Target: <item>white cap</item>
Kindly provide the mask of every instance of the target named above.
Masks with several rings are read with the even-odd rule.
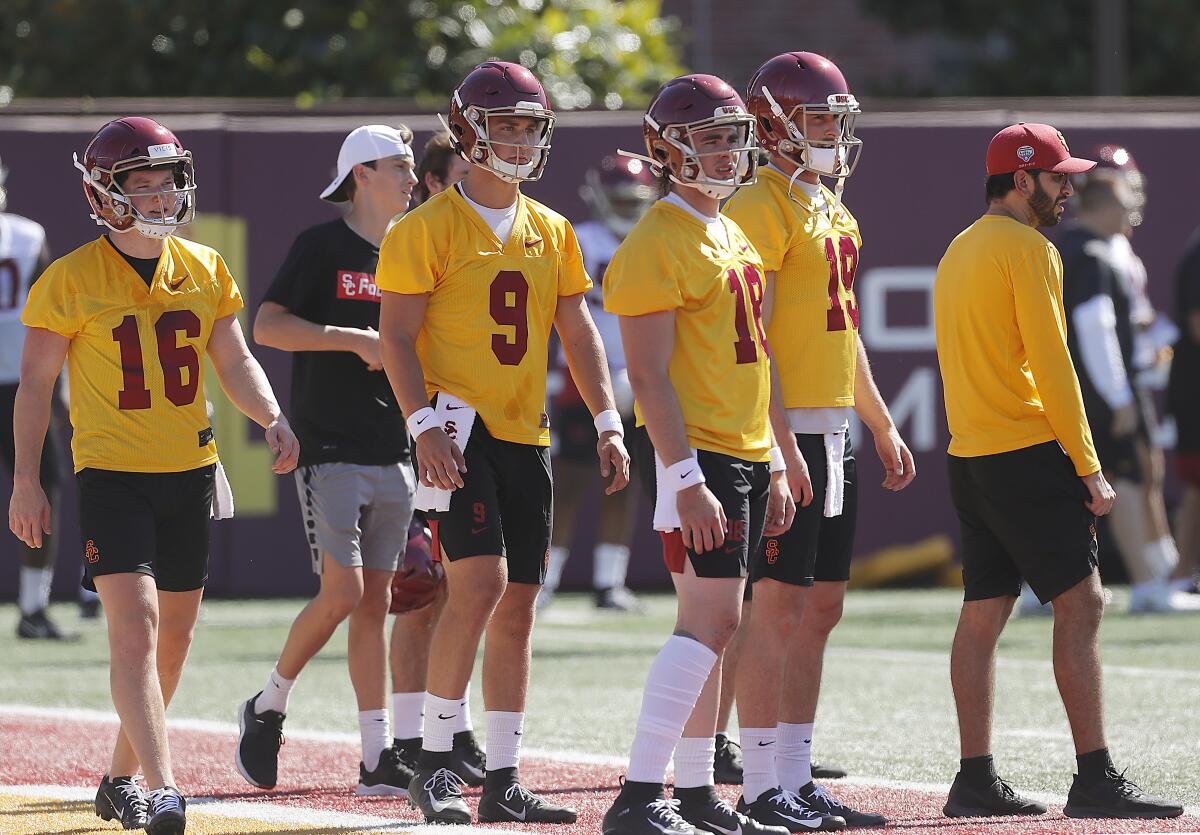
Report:
[[[345,198],[339,195],[336,199],[330,196],[336,192],[355,165],[374,161],[388,157],[402,155],[414,157],[411,147],[405,143],[399,131],[387,125],[366,125],[354,129],[344,140],[338,155],[337,172],[333,180],[319,197],[330,202],[345,202]]]

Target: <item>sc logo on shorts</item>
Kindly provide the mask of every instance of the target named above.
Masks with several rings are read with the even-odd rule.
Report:
[[[84,553],[86,561],[90,564],[94,564],[98,562],[100,558],[100,552],[92,539],[88,539],[85,546]]]

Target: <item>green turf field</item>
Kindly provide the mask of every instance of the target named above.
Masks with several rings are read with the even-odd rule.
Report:
[[[961,593],[953,591],[851,592],[843,622],[832,638],[814,747],[818,758],[847,767],[856,776],[946,784],[957,764],[957,737],[948,676],[948,655]],[[525,744],[534,748],[623,756],[631,739],[646,669],[671,628],[674,602],[669,596],[650,597],[644,617],[596,612],[586,598],[564,594],[538,624]],[[1108,734],[1115,760],[1135,781],[1193,806],[1200,802],[1200,616],[1127,616],[1120,588],[1103,625]],[[1065,795],[1073,763],[1071,743],[1049,664],[1051,619],[1013,619],[1002,644],[997,703],[995,752],[1001,772],[1026,790]],[[237,704],[261,688],[301,601],[215,601],[205,605],[195,644],[171,716],[234,722]],[[61,646],[15,639],[16,607],[0,609],[0,703],[110,709],[106,644],[101,622],[90,622],[82,642]],[[305,673],[292,695],[288,728],[356,732],[354,701],[345,670],[345,634],[343,629]],[[66,627],[82,628],[72,607],[62,605],[51,613]],[[478,722],[484,709],[477,676],[473,681],[472,705]]]

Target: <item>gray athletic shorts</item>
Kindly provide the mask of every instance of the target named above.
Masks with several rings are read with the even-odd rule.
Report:
[[[327,463],[296,468],[295,476],[307,537],[311,550],[313,572],[322,574],[322,553],[328,553],[343,566],[394,571],[406,547],[410,520],[412,515],[415,480],[412,467],[406,462],[383,466],[342,463]]]

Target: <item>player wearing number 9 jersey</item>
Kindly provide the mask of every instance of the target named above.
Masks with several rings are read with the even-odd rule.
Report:
[[[210,516],[232,514],[205,405],[203,355],[207,353],[228,396],[240,410],[264,427],[268,443],[278,454],[273,470],[281,474],[295,467],[299,449],[261,368],[248,351],[235,315],[243,301],[220,255],[208,247],[177,238],[171,233],[194,218],[196,189],[191,157],[173,133],[150,118],[128,117],[105,124],[88,145],[79,167],[94,219],[110,232],[53,263],[32,286],[22,320],[28,326],[14,416],[16,463],[9,527],[29,546],[41,546],[41,531],[49,529],[49,507],[38,483],[38,460],[48,418],[52,385],[65,359],[70,377],[74,462],[80,487],[81,546],[86,568],[85,584],[98,590],[107,618],[112,664],[111,693],[123,726],[95,802],[98,815],[160,835],[185,831],[185,803],[175,786],[163,717],[176,686],[187,654],[207,575]],[[146,797],[133,779],[140,767],[151,793]]]
[[[762,256],[767,275],[765,319],[782,392],[781,408],[773,416],[777,435],[791,434],[796,443],[781,443],[786,458],[796,449],[808,462],[815,501],[799,509],[793,527],[783,536],[766,538],[750,569],[755,604],[744,628],[746,645],[757,649],[740,663],[737,694],[744,760],[744,797],[749,804],[783,791],[814,811],[844,817],[851,826],[882,826],[882,816],[857,812],[831,797],[812,782],[810,744],[826,637],[840,618],[849,572],[857,507],[857,472],[847,429],[852,408],[874,434],[875,446],[887,472],[884,487],[900,490],[915,476],[912,458],[874,384],[859,333],[859,311],[854,285],[862,239],[857,222],[841,201],[845,183],[855,169],[862,144],[853,131],[860,108],[839,69],[825,57],[807,52],[788,52],[768,60],[753,74],[746,101],[757,122],[760,145],[771,157],[757,184],[736,194],[725,211],[741,225]],[[833,178],[832,190],[821,178]]]
[[[517,772],[535,599],[545,575],[550,539],[552,495],[545,396],[549,329],[557,329],[578,388],[596,420],[601,474],[613,474],[610,493],[627,483],[628,463],[601,343],[583,296],[591,286],[572,227],[563,217],[520,193],[519,183],[538,179],[546,166],[555,117],[539,80],[526,68],[507,62],[486,62],[470,72],[452,95],[448,125],[456,152],[472,165],[464,179],[403,217],[383,240],[376,280],[383,293],[379,334],[384,365],[415,442],[419,481],[415,507],[428,511],[439,554],[446,564],[448,598],[432,642],[428,667],[423,747],[408,794],[429,822],[469,823],[472,817],[450,765],[454,731],[480,638],[486,628],[485,669],[503,671],[490,679],[487,693],[486,775],[478,813],[480,821],[574,823],[575,811],[553,805],[520,786]]]

